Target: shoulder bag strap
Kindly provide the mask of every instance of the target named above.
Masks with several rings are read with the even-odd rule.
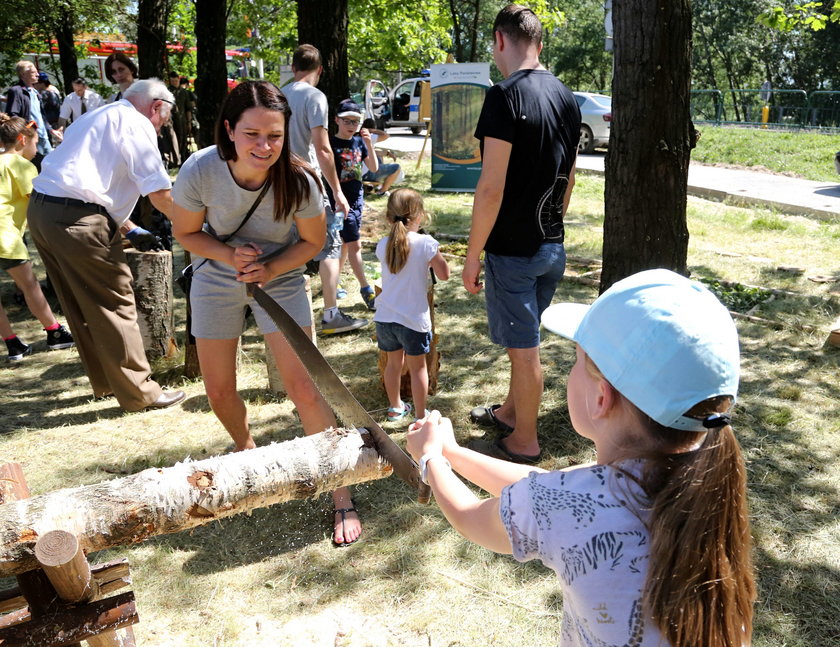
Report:
[[[223,239],[220,239],[221,242],[225,242],[233,237],[246,223],[251,217],[258,207],[266,193],[267,193],[271,185],[271,178],[269,177],[264,184],[261,191],[249,210],[235,230]],[[205,259],[200,264],[193,269],[193,273],[210,259]]]

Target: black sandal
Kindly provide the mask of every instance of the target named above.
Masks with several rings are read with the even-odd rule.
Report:
[[[343,537],[345,528],[346,514],[349,512],[354,512],[358,513],[355,507],[349,507],[349,508],[333,509],[333,519],[336,512],[341,515],[342,534]],[[344,548],[358,541],[361,535],[352,541],[339,543],[335,541],[335,535],[333,532],[332,541],[335,548]]]

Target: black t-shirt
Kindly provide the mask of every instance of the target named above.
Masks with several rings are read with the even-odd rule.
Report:
[[[481,141],[482,154],[485,136],[512,143],[503,196],[497,220],[485,246],[486,252],[510,256],[533,256],[544,241],[564,242],[563,199],[577,151],[581,121],[579,108],[571,91],[547,70],[520,70],[488,90],[474,135]]]

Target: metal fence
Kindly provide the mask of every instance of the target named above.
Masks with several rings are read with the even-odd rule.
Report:
[[[718,90],[701,90],[691,90],[691,116],[694,123],[703,123],[754,126],[765,126],[774,128],[840,129],[840,91],[814,91],[809,94],[802,90],[750,89]]]

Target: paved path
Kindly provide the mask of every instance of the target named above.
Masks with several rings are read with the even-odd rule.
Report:
[[[837,182],[817,182],[758,172],[715,167],[691,163],[689,170],[688,194],[744,205],[758,205],[775,207],[782,211],[825,218],[837,218],[840,214],[840,174]],[[597,153],[593,155],[578,155],[578,169],[586,172],[604,174],[604,153]]]
[[[758,172],[691,164],[689,171],[688,194],[736,204],[770,206],[785,212],[827,218],[837,218],[840,214],[840,174],[835,182],[817,182]],[[391,137],[379,147],[402,152],[419,152],[423,144],[424,135],[411,135],[408,128],[393,128],[388,131]],[[604,152],[591,155],[578,155],[578,169],[584,172],[604,174]],[[425,154],[430,155],[431,142],[427,142]]]

